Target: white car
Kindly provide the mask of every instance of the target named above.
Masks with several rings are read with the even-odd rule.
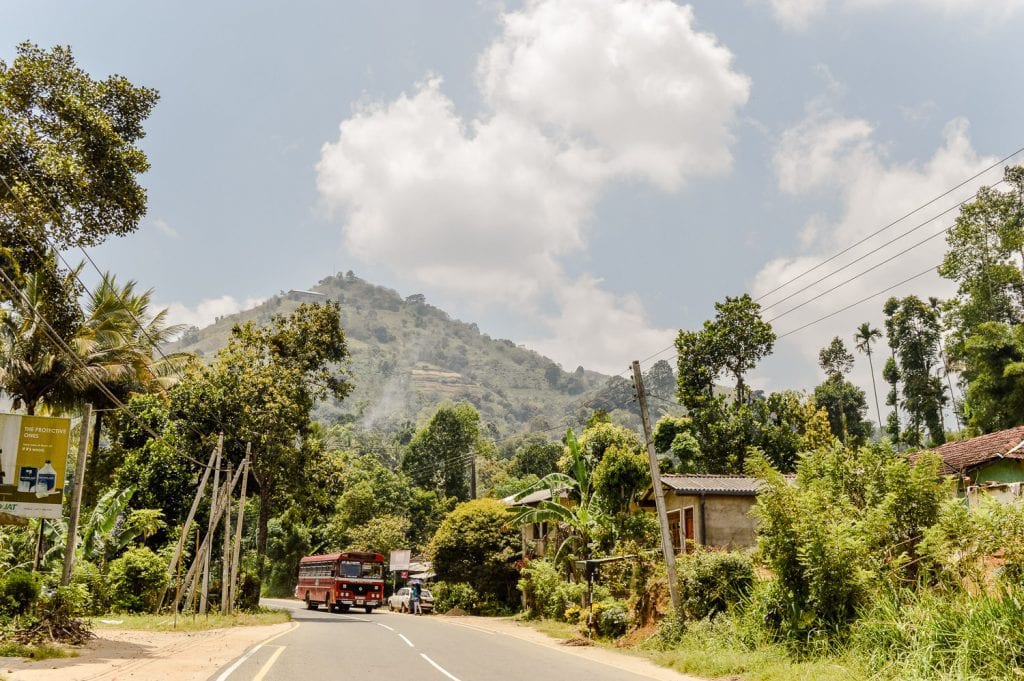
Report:
[[[403,587],[388,598],[388,607],[390,611],[410,612],[409,600],[411,593],[411,587]],[[430,613],[433,609],[433,600],[432,595],[428,589],[422,587],[421,592],[421,610],[425,613]]]

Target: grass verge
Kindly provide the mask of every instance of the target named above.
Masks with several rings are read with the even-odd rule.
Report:
[[[179,614],[176,619],[172,614],[152,615],[111,614],[90,619],[93,626],[97,630],[108,629],[157,631],[198,631],[243,626],[271,625],[291,621],[291,614],[286,610],[263,609],[257,612],[243,612],[230,615],[214,614],[203,615]]]
[[[43,660],[57,658],[77,657],[77,653],[73,650],[55,645],[46,644],[42,645],[27,645],[10,642],[0,642],[0,657],[13,657],[37,660]]]

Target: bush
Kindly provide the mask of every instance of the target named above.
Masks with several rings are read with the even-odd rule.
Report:
[[[469,584],[464,582],[456,583],[437,582],[431,588],[431,592],[434,597],[434,607],[437,612],[444,612],[457,608],[471,613],[476,611],[479,596],[475,589]]]
[[[145,547],[139,547],[128,550],[120,557],[110,563],[108,575],[112,605],[115,610],[137,613],[155,611],[166,583],[166,563],[150,549]]]
[[[39,597],[40,587],[34,576],[28,572],[16,569],[9,572],[5,577],[0,585],[0,607],[5,613],[20,615],[26,613]]]
[[[592,626],[600,636],[608,638],[617,638],[622,636],[626,633],[629,621],[627,607],[623,601],[612,599],[613,600],[596,601],[593,605]]]
[[[237,608],[244,611],[253,612],[259,611],[260,607],[259,604],[261,589],[261,583],[257,575],[245,571],[241,576],[235,604]]]
[[[681,558],[678,564],[678,575],[681,598],[682,616],[690,620],[701,620],[728,610],[750,594],[754,578],[754,569],[751,557],[747,553],[731,552],[716,552],[699,549],[693,553]]]
[[[525,597],[528,610],[531,616],[560,620],[566,620],[566,610],[573,606],[581,606],[588,588],[584,583],[566,583],[553,564],[546,560],[532,560],[522,569],[519,587]]]
[[[76,561],[72,575],[71,584],[81,586],[87,591],[88,599],[84,605],[84,609],[81,615],[97,615],[109,611],[110,605],[109,585],[106,578],[94,564],[84,561]]]

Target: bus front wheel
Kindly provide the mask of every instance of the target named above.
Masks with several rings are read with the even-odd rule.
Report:
[[[366,607],[365,610],[366,614],[372,614],[373,610],[373,608],[371,607]]]
[[[306,593],[305,598],[305,605],[308,610],[314,610],[318,609],[318,605],[310,600],[310,593]]]

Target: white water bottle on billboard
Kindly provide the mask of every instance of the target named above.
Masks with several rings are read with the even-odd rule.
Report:
[[[36,496],[39,498],[44,497],[54,492],[56,481],[56,471],[52,466],[50,461],[46,460],[44,466],[39,469],[35,489]]]

